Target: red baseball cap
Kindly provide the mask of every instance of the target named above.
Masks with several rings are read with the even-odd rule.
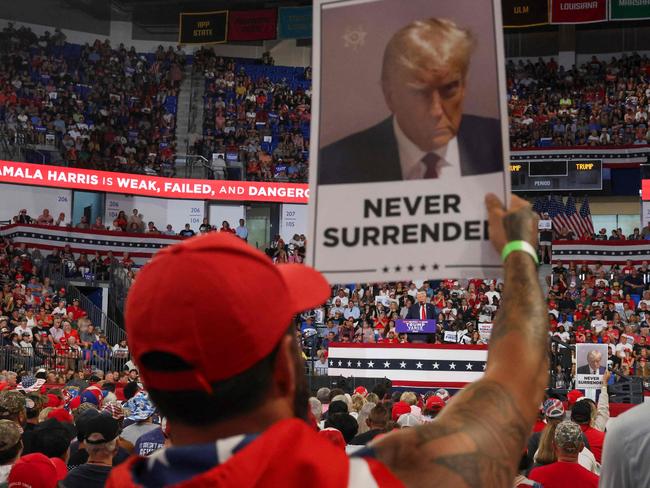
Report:
[[[444,400],[440,396],[436,395],[431,395],[427,400],[425,406],[425,411],[440,411],[446,404]]]
[[[71,400],[68,405],[68,406],[70,409],[71,410],[75,410],[80,406],[81,402],[81,396],[77,396]]]
[[[59,408],[63,403],[60,398],[53,394],[47,394],[47,402],[46,407]]]
[[[54,488],[58,485],[58,481],[63,480],[67,474],[67,469],[62,461],[58,463],[41,453],[32,453],[21,457],[13,466],[8,477],[8,486],[14,486],[40,488]]]
[[[329,427],[331,428],[326,428],[318,432],[319,436],[324,438],[331,442],[336,446],[344,450],[345,450],[346,446],[346,442],[342,434],[339,430]]]
[[[584,397],[584,394],[580,391],[576,389],[575,389],[573,390],[572,390],[567,393],[567,397],[568,403],[570,408],[580,399]]]
[[[269,354],[288,330],[292,317],[297,313],[320,305],[326,301],[331,292],[330,286],[320,273],[309,267],[297,264],[276,265],[264,254],[237,237],[226,233],[209,233],[160,250],[141,270],[129,293],[126,306],[126,327],[131,351],[145,385],[149,388],[171,391],[188,390],[210,390],[210,383],[230,378],[248,369]],[[194,367],[188,371],[153,371],[142,364],[142,355],[151,352],[162,352],[178,356]],[[170,325],[183,323],[183,334]]]
[[[393,405],[392,412],[391,416],[393,421],[397,421],[402,414],[411,413],[411,407],[407,403],[402,401],[398,401]]]
[[[368,395],[368,390],[363,386],[358,386],[354,391],[355,394],[359,394],[365,397]]]
[[[69,412],[63,408],[55,408],[48,413],[47,417],[48,419],[52,418],[57,420],[60,422],[73,424],[74,422],[73,418]]]

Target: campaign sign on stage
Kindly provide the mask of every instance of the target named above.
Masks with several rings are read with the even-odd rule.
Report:
[[[502,261],[489,242],[485,196],[489,191],[506,201],[510,191],[509,157],[501,5],[501,0],[408,0],[314,0],[313,77],[310,176],[310,232],[308,260],[333,283],[411,279],[499,277]]]
[[[397,333],[437,333],[436,320],[404,320],[398,319],[395,323]]]
[[[485,341],[489,341],[493,328],[493,324],[491,323],[478,323],[478,329],[480,338]]]
[[[576,344],[576,383],[575,387],[578,389],[595,389],[600,388],[607,366],[608,348],[608,344],[598,344],[586,343],[584,344]]]

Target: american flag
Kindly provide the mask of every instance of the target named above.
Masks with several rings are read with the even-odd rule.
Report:
[[[532,208],[536,213],[541,214],[548,211],[549,201],[548,197],[537,197],[534,202]]]
[[[549,201],[547,211],[551,219],[555,222],[555,218],[560,215],[564,214],[564,205],[562,201],[561,197],[552,196]]]
[[[573,232],[574,236],[579,239],[586,233],[593,234],[594,230],[588,200],[585,196],[579,212],[577,211],[576,202],[573,196],[569,196],[562,212],[558,207],[556,216],[551,215],[556,229],[561,229],[565,227]]]
[[[580,218],[585,231],[592,235],[594,234],[594,228],[590,210],[589,202],[587,196],[583,200],[579,213]]]

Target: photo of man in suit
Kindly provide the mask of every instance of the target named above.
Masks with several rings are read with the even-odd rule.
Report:
[[[408,320],[436,320],[436,314],[435,307],[430,303],[426,303],[427,295],[425,291],[418,291],[416,295],[417,300],[415,304],[410,307],[405,318]]]
[[[319,184],[363,183],[418,179],[447,178],[478,175],[503,171],[501,125],[498,119],[463,114],[467,76],[475,40],[470,32],[449,19],[431,18],[412,22],[395,33],[384,50],[381,77],[381,83],[385,102],[392,115],[378,124],[324,147],[319,154]]]
[[[593,350],[588,352],[587,356],[587,360],[588,364],[581,366],[577,367],[577,374],[590,375],[604,375],[606,368],[603,366],[601,366],[602,356],[601,352],[597,350]]]

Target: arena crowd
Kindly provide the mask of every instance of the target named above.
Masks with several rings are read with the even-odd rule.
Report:
[[[38,252],[3,240],[0,258],[2,349],[3,358],[0,382],[0,416],[9,421],[0,426],[16,444],[6,446],[4,475],[36,476],[32,463],[49,466],[42,473],[56,471],[66,485],[74,486],[78,476],[101,487],[110,470],[132,452],[149,455],[166,445],[164,425],[139,381],[138,371],[131,360],[127,341],[109,345],[75,300],[68,303],[65,289],[54,290],[48,279],[38,275],[45,259]],[[570,365],[554,364],[553,387],[557,389],[540,408],[540,417],[521,465],[520,483],[524,478],[540,482],[560,476],[569,479],[576,467],[560,465],[567,471],[555,472],[558,456],[575,455],[576,463],[595,476],[600,472],[605,424],[608,418],[607,386],[627,376],[638,376],[647,382],[650,376],[647,344],[650,297],[648,264],[617,266],[578,266],[556,262],[553,266],[547,300],[554,354],[561,347],[588,342],[609,344],[608,365],[620,375],[606,375],[597,404],[585,398],[574,387],[575,357],[572,353]],[[426,339],[437,344],[450,342],[448,331],[455,332],[453,341],[462,344],[487,344],[490,337],[479,333],[479,324],[491,323],[500,305],[503,283],[484,280],[423,281],[335,286],[327,305],[304,313],[295,320],[296,340],[307,360],[307,371],[316,375],[327,375],[327,352],[332,343],[345,342],[397,344],[409,341],[409,337],[395,333],[395,319],[406,317],[415,303],[431,304],[435,311],[439,331]],[[309,402],[314,424],[325,437],[349,452],[392,430],[413,427],[433,420],[453,397],[445,390],[423,392],[392,391],[389,384],[380,383],[369,391],[362,387],[350,392],[337,388],[315,390]],[[101,470],[94,465],[96,459],[105,463]],[[92,438],[106,441],[93,445]]]

